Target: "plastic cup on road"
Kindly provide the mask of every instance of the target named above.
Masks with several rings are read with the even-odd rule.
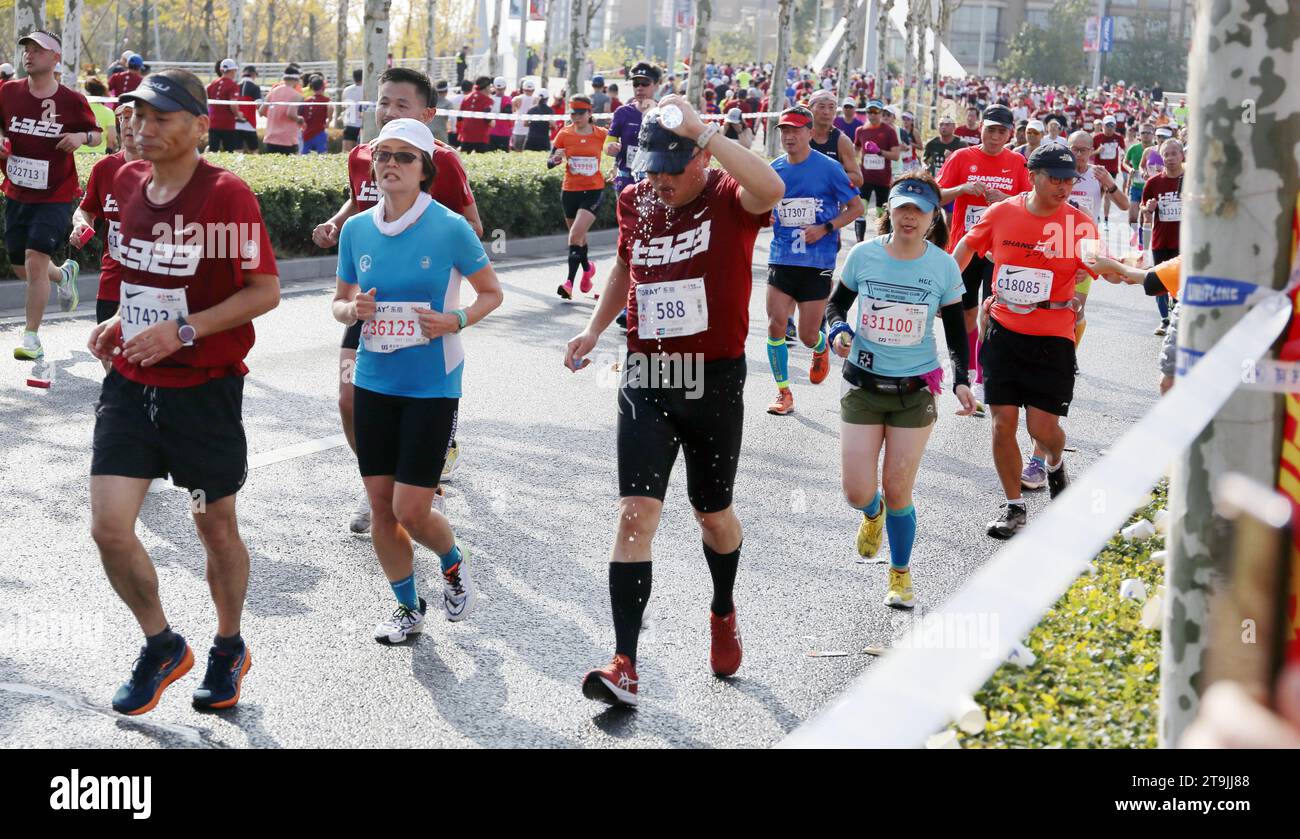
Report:
[[[1124,539],[1131,541],[1139,541],[1151,538],[1156,534],[1156,529],[1152,522],[1148,519],[1144,518],[1122,529],[1121,533]]]
[[[956,731],[949,729],[934,735],[933,735],[926,740],[926,749],[961,749],[958,741]]]
[[[1145,601],[1147,597],[1147,593],[1145,585],[1141,580],[1134,578],[1122,580],[1120,588],[1120,598],[1137,602]]]
[[[958,701],[954,715],[954,721],[963,732],[974,735],[983,732],[987,721],[983,710],[971,696],[964,696]]]

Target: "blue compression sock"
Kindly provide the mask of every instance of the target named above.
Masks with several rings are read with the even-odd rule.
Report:
[[[872,500],[866,507],[860,508],[861,512],[868,516],[873,518],[879,514],[881,509],[882,501],[881,493],[877,491]]]
[[[825,330],[819,332],[819,335],[817,343],[813,349],[814,353],[821,353],[827,349],[827,340]]]
[[[453,568],[461,562],[462,556],[461,552],[458,546],[454,545],[451,551],[444,555],[439,555],[441,568],[444,573]]]
[[[767,347],[769,362],[776,382],[779,387],[788,384],[788,350],[784,338],[776,339],[768,338]]]
[[[914,506],[910,505],[900,510],[887,510],[885,525],[889,543],[891,567],[900,570],[906,569],[909,565],[916,531],[916,515]]]
[[[417,591],[415,576],[413,572],[408,577],[396,582],[389,582],[396,598],[401,605],[413,610],[418,609],[419,605],[419,599]]]

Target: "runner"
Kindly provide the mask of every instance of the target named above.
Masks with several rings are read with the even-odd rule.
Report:
[[[530,123],[522,120],[518,116],[530,113],[539,98],[535,95],[536,85],[532,79],[524,79],[521,88],[521,93],[513,98],[512,105],[513,111],[516,115],[510,140],[510,151],[524,151],[526,144]]]
[[[61,84],[54,73],[63,52],[59,37],[39,29],[19,40],[27,77],[0,86],[0,125],[5,135],[0,155],[5,164],[4,195],[4,244],[16,275],[26,282],[25,331],[13,357],[24,360],[42,359],[43,349],[38,334],[49,299],[51,283],[55,283],[61,311],[73,311],[79,303],[77,280],[81,266],[71,258],[58,267],[51,265],[51,256],[68,237],[76,201],[82,195],[73,154],[80,146],[98,144],[103,135],[84,95]]]
[[[1015,148],[1015,152],[1026,159],[1041,145],[1045,129],[1043,122],[1037,119],[1032,119],[1027,122],[1025,129],[1025,143]]]
[[[1121,160],[1123,153],[1123,137],[1116,132],[1117,120],[1113,115],[1107,115],[1101,121],[1101,132],[1092,137],[1092,146],[1095,150],[1095,158],[1114,180],[1119,177]],[[1110,206],[1112,202],[1111,193],[1103,193],[1101,207],[1091,214],[1105,226],[1108,220]],[[1072,137],[1068,142],[1074,143]]]
[[[857,129],[863,126],[865,122],[857,112],[857,104],[853,98],[845,98],[842,104],[842,112],[833,118],[833,126],[850,139],[855,136]],[[815,117],[817,113],[815,105],[826,98],[826,94],[830,95],[828,100],[831,104],[831,109],[833,113],[836,100],[835,96],[830,90],[819,90],[808,99],[808,106],[813,109]]]
[[[952,255],[963,270],[977,253],[992,258],[996,278],[987,333],[981,350],[986,371],[985,389],[993,420],[993,457],[1007,501],[1002,516],[988,524],[988,535],[1007,540],[1027,523],[1027,511],[1021,494],[1022,458],[1016,438],[1020,406],[1025,406],[1029,435],[1045,449],[1049,496],[1056,498],[1068,483],[1063,457],[1065,435],[1058,420],[1068,414],[1075,382],[1074,295],[1078,271],[1083,268],[1081,241],[1097,239],[1097,228],[1090,217],[1067,202],[1078,173],[1073,153],[1055,145],[1039,148],[1027,163],[1032,174],[1032,192],[1011,197],[991,207],[957,245]]]
[[[638,149],[637,143],[643,114],[655,106],[655,94],[660,78],[660,70],[647,62],[641,61],[629,71],[633,90],[633,99],[616,110],[612,117],[608,135],[610,141],[604,152],[615,157],[616,176],[614,180],[615,193],[620,194],[626,186],[640,179],[643,173],[633,173],[629,162],[634,159]]]
[[[297,67],[289,65],[282,74],[282,83],[272,88],[257,112],[266,118],[266,130],[263,138],[268,154],[299,154],[299,132],[303,121],[299,112],[299,107],[293,104],[304,100],[301,91],[301,77]]]
[[[489,119],[460,117],[458,121],[459,142],[461,150],[466,153],[486,152],[490,150],[489,136],[492,126]],[[486,76],[481,76],[476,79],[473,90],[465,96],[460,107],[460,111],[489,113],[493,111],[493,99],[486,91],[491,87],[491,79]]]
[[[340,96],[341,101],[345,104],[343,121],[344,129],[342,140],[342,152],[347,153],[359,144],[363,122],[364,106],[359,103],[364,102],[363,73],[362,69],[355,69],[352,75],[352,82],[343,89]]]
[[[864,213],[855,223],[856,239],[860,242],[866,238],[867,222],[866,214],[873,199],[877,217],[884,213],[889,190],[891,161],[897,160],[902,153],[896,131],[882,122],[883,104],[874,98],[867,104],[867,124],[857,130],[854,139],[854,145],[860,156],[859,161],[863,178],[860,194],[863,201]]]
[[[922,158],[930,175],[935,178],[949,155],[967,146],[965,140],[955,135],[955,124],[953,119],[947,116],[940,118],[938,125],[939,135],[930,139],[923,149]]]
[[[317,153],[322,154],[328,153],[328,139],[326,127],[332,112],[331,100],[325,95],[325,81],[322,75],[313,75],[308,86],[313,93],[304,100],[316,104],[306,105],[298,109],[302,120],[302,141],[301,154]]]
[[[85,194],[79,207],[74,214],[74,224],[69,240],[72,247],[81,248],[93,233],[96,220],[101,217],[106,221],[105,245],[101,260],[101,269],[96,304],[96,323],[102,323],[116,315],[119,308],[122,267],[120,263],[121,231],[119,204],[113,193],[113,183],[117,172],[125,163],[140,159],[132,124],[133,103],[129,100],[118,106],[115,113],[120,123],[122,150],[99,160],[91,169]],[[109,360],[103,360],[105,374],[113,367]]]
[[[954,201],[952,231],[949,246],[954,248],[965,232],[977,222],[990,206],[1029,189],[1030,183],[1025,160],[1006,147],[1012,132],[1012,114],[1006,106],[994,105],[985,111],[980,145],[957,151],[948,156],[937,179],[943,201]],[[974,373],[976,406],[975,416],[984,416],[983,378],[978,347],[978,316],[981,298],[989,296],[993,270],[992,261],[978,257],[963,263],[964,301],[968,338],[968,353]]]
[[[808,381],[819,385],[829,373],[829,350],[822,326],[840,244],[838,231],[862,214],[862,201],[839,163],[811,150],[813,113],[799,105],[783,112],[778,122],[784,154],[770,164],[785,184],[784,196],[774,209],[766,299],[768,319],[767,357],[778,389],[777,399],[766,408],[770,414],[787,415],[794,412],[794,401],[789,382],[786,335],[789,318],[798,312],[798,334],[804,345],[814,350]]]
[[[546,152],[550,152],[550,122],[542,120],[535,120],[528,123],[527,134],[523,150]],[[548,102],[548,92],[544,89],[536,91],[536,101],[527,111],[528,115],[539,116],[553,115],[553,111]]]
[[[625,303],[629,306],[628,358],[619,395],[617,446],[621,502],[609,573],[611,601],[616,641],[612,662],[585,675],[583,695],[613,704],[637,704],[637,641],[651,586],[651,547],[678,448],[685,448],[688,495],[700,527],[712,581],[710,667],[716,675],[730,676],[740,667],[742,651],[732,594],[740,556],[742,530],[731,501],[741,445],[745,354],[754,242],[783,193],[782,179],[760,157],[721,137],[717,125],[705,126],[683,96],[669,95],[643,120],[634,167],[648,172],[647,179],[620,193],[618,256],[600,300],[584,331],[569,341],[563,363],[572,371],[586,367],[601,335]],[[680,374],[689,363],[699,372],[699,390],[687,388]],[[666,111],[674,128],[666,128],[659,116]],[[719,167],[708,166],[715,155]]]
[[[488,134],[489,151],[510,151],[510,139],[515,122],[513,118],[499,118],[492,121]],[[499,76],[493,81],[490,95],[493,114],[507,116],[512,113],[510,102],[511,98],[507,95],[506,86],[506,80]]]
[[[1154,126],[1145,122],[1139,129],[1139,140],[1127,149],[1122,166],[1128,178],[1129,220],[1131,226],[1137,226],[1140,208],[1142,192],[1146,176],[1143,165],[1144,151],[1154,145]],[[1140,248],[1146,244],[1139,241]]]
[[[170,627],[160,599],[157,572],[136,534],[136,523],[152,479],[166,477],[190,491],[196,530],[206,554],[206,574],[217,615],[217,628],[203,681],[191,699],[197,709],[227,708],[236,704],[252,659],[239,627],[249,579],[249,554],[238,532],[235,498],[247,475],[247,446],[242,419],[244,359],[254,342],[253,320],[279,304],[279,283],[274,255],[256,197],[240,178],[203,160],[197,150],[210,125],[203,83],[190,72],[172,68],[151,75],[120,101],[134,103],[135,141],[144,159],[123,163],[112,182],[121,220],[122,311],[94,328],[87,345],[97,359],[113,361],[97,403],[90,480],[92,531],[108,580],[135,617],[146,639],[129,679],[114,695],[111,707],[123,714],[143,714],[156,706],[165,688],[189,671],[195,658],[184,638]],[[204,231],[197,244],[192,230]]]
[[[236,123],[240,113],[238,105],[211,105],[209,111],[210,123],[208,149],[215,152],[228,151],[234,152],[243,150],[243,140],[236,132]],[[228,58],[221,61],[218,67],[220,75],[206,87],[206,94],[209,100],[222,101],[235,101],[240,95],[240,85],[234,80],[239,65],[233,60]]]
[[[969,146],[977,145],[981,142],[982,132],[980,121],[980,108],[972,106],[967,108],[965,124],[955,129],[955,135],[961,138]]]
[[[388,120],[370,146],[381,199],[377,205],[347,220],[339,236],[338,286],[333,305],[334,318],[347,325],[364,324],[355,377],[355,435],[359,468],[371,502],[373,547],[399,605],[391,617],[375,626],[374,639],[393,644],[421,631],[428,605],[416,590],[412,539],[438,554],[443,581],[443,612],[448,621],[461,621],[472,613],[477,598],[464,551],[458,546],[446,516],[431,508],[456,425],[465,353],[458,333],[482,319],[502,303],[501,288],[476,233],[463,217],[434,201],[429,192],[435,179],[434,137],[422,120],[403,118]],[[459,301],[462,275],[478,295],[471,307],[450,310]]]
[[[952,362],[954,391],[962,406],[958,414],[969,415],[975,408],[967,377],[967,347],[962,306],[963,282],[954,260],[946,251],[947,227],[939,207],[939,188],[932,176],[917,170],[900,177],[892,186],[880,237],[853,247],[827,309],[827,319],[837,355],[846,359],[842,372],[849,389],[841,401],[842,484],[847,501],[863,514],[856,543],[862,557],[874,557],[881,546],[883,531],[889,531],[890,571],[885,605],[911,609],[915,604],[909,566],[917,519],[911,495],[921,458],[936,419],[935,398],[942,390],[942,372],[933,335],[934,317],[941,316]],[[844,321],[856,299],[860,327],[856,332]],[[877,470],[884,448],[883,496],[878,489]]]
[[[835,115],[835,96],[829,91],[822,90],[813,94],[809,101],[809,108],[813,116],[811,148],[820,152],[840,163],[854,188],[859,190],[863,183],[863,175],[857,163],[851,134],[844,131],[832,123],[839,120]],[[862,121],[854,119],[859,126]]]
[[[1171,138],[1164,141],[1159,152],[1164,167],[1160,173],[1148,178],[1142,193],[1142,212],[1152,220],[1151,247],[1153,262],[1157,264],[1168,261],[1179,254],[1180,242],[1181,198],[1184,175],[1183,145],[1177,140]],[[1155,297],[1162,322],[1153,334],[1164,335],[1169,326],[1169,298],[1166,293]]]
[[[235,126],[238,149],[251,154],[258,154],[260,142],[257,132],[257,107],[255,103],[262,98],[261,89],[256,80],[258,75],[255,65],[248,65],[244,69],[239,85],[238,101],[248,103],[240,106]]]
[[[580,266],[583,271],[579,288],[584,295],[592,290],[595,265],[588,257],[587,233],[603,200],[606,181],[600,167],[600,156],[608,131],[592,124],[591,100],[585,95],[576,95],[569,99],[570,124],[565,126],[554,139],[552,151],[547,163],[548,169],[564,163],[566,167],[562,185],[562,207],[568,233],[568,270],[566,282],[557,287],[557,294],[565,300],[572,299],[574,279]]]
[[[381,128],[391,120],[406,117],[426,123],[434,116],[432,84],[424,73],[398,67],[387,70],[380,76],[375,116],[377,126]],[[318,247],[329,248],[337,244],[340,230],[348,218],[378,203],[380,193],[373,176],[372,147],[363,143],[354,148],[348,157],[349,197],[335,215],[314,229],[313,240]],[[482,226],[475,201],[458,156],[450,147],[435,144],[433,159],[436,173],[429,192],[441,205],[464,216],[477,235],[482,236]],[[339,400],[340,417],[345,436],[353,452],[357,452],[353,421],[354,389],[352,381],[361,334],[361,325],[355,324],[344,332],[340,351]],[[366,533],[370,526],[369,495],[362,493],[348,525],[353,533]],[[454,435],[442,477],[449,480],[458,463],[459,450]]]

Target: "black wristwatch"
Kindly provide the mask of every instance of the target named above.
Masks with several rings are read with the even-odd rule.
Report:
[[[1113,185],[1105,191],[1107,195],[1112,194],[1118,191],[1118,186]]]
[[[836,229],[832,221],[828,221],[823,224],[824,231],[828,234],[834,233]]]
[[[179,316],[177,320],[178,326],[178,337],[184,346],[192,346],[197,336],[197,329],[187,322],[183,316]]]

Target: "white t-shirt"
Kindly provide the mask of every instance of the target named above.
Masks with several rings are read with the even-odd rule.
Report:
[[[362,106],[356,104],[363,100],[363,89],[361,85],[351,84],[344,88],[341,97],[342,101],[347,103],[344,121],[346,127],[362,127]]]
[[[465,97],[464,93],[458,92],[449,98],[451,111],[459,110]],[[448,119],[448,132],[457,132],[457,117],[451,115]]]
[[[1100,182],[1090,166],[1083,176],[1075,181],[1068,199],[1069,203],[1089,214],[1096,223],[1102,206],[1101,194],[1102,195]]]
[[[536,102],[536,96],[528,94],[519,94],[520,104],[516,116],[525,115],[532,108]],[[529,123],[520,119],[516,119],[512,128],[512,134],[516,136],[523,136],[527,134]]]

